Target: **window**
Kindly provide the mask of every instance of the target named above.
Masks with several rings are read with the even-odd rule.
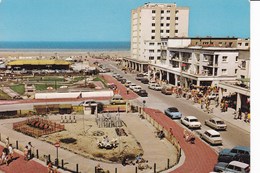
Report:
[[[223,75],[227,74],[227,69],[222,69],[222,73]]]
[[[151,56],[150,55],[149,60],[154,60],[154,58],[155,57]]]
[[[155,39],[155,36],[152,36],[151,39]]]
[[[235,69],[235,74],[237,74],[238,69]]]
[[[157,60],[160,60],[162,58],[159,56],[158,55]]]
[[[167,27],[170,26],[170,23],[167,23],[166,25]]]
[[[161,52],[160,48],[158,51],[157,49],[157,52]]]
[[[170,31],[171,30],[166,30],[166,33],[169,33]]]
[[[170,17],[165,18],[168,20],[170,20]]]
[[[155,20],[155,17],[152,17],[152,20]]]
[[[154,43],[149,43],[149,45],[154,45]]]
[[[246,61],[242,61],[242,65],[241,63],[242,68],[246,68]]]
[[[248,46],[249,44],[250,43],[245,43],[245,46]]]
[[[175,17],[175,20],[178,20],[178,17]]]
[[[161,11],[162,15],[164,12],[162,9]]]
[[[222,62],[227,62],[228,57],[227,56],[223,56],[222,58]]]
[[[236,56],[236,63],[238,60],[238,56]]]
[[[153,10],[152,9],[152,13],[155,13],[157,11]]]
[[[165,17],[161,17],[161,20],[165,19],[163,18]]]
[[[158,45],[161,45],[161,43],[158,43]]]
[[[163,30],[160,30],[160,33],[163,33]]]
[[[167,10],[167,13],[170,13],[170,10]]]
[[[165,26],[163,25],[165,24],[161,23],[161,27]]]
[[[242,43],[238,43],[239,46],[242,46]]]
[[[175,33],[178,33],[178,30],[175,30]]]
[[[152,33],[155,33],[155,30],[152,30]]]
[[[176,27],[178,24],[179,23],[175,23]]]
[[[175,14],[179,13],[178,9],[177,11],[176,9]]]
[[[155,26],[155,23],[152,23],[152,26]]]
[[[149,50],[149,53],[154,53],[154,50]]]

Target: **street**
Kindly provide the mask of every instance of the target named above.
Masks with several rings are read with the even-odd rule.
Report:
[[[139,85],[148,92],[148,97],[143,98],[139,97],[138,100],[142,103],[143,100],[147,100],[145,106],[161,110],[163,113],[166,108],[167,108],[172,106],[177,107],[184,117],[185,116],[192,115],[198,118],[202,125],[201,131],[202,131],[206,130],[211,128],[209,127],[204,125],[205,120],[210,118],[214,116],[209,114],[208,114],[200,110],[193,106],[192,105],[192,101],[183,99],[181,98],[176,98],[175,95],[165,95],[160,92],[161,91],[156,91],[149,89],[148,90],[148,85],[143,84],[139,81],[135,80],[135,74],[131,74],[129,73],[125,74],[118,68],[114,62],[109,61],[109,68],[113,69],[113,71],[123,76],[128,80],[129,80]],[[231,148],[238,145],[246,146],[250,146],[250,133],[230,123],[226,122],[227,126],[227,131],[220,131],[221,136],[223,139],[223,146],[219,146],[213,147],[216,151],[218,151],[223,148]],[[182,125],[179,120],[172,120],[178,122],[182,127]],[[105,66],[108,66],[107,62]]]

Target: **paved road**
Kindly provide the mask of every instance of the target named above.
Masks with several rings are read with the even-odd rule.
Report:
[[[122,73],[116,66],[113,62],[110,62],[109,66],[116,72],[122,75],[127,79],[141,86],[148,92],[149,96],[148,98],[137,98],[141,102],[146,99],[146,106],[149,107],[156,108],[162,111],[171,106],[175,106],[181,111],[184,116],[191,115],[196,116],[203,125],[201,130],[211,129],[204,125],[205,120],[216,115],[212,115],[206,113],[199,109],[198,110],[198,105],[196,105],[190,101],[184,99],[176,98],[175,95],[163,95],[160,91],[156,91],[148,89],[148,85],[143,84],[139,81],[135,80],[135,75],[130,73],[126,74]],[[228,126],[228,130],[220,132],[224,142],[222,147],[213,147],[218,151],[223,148],[230,148],[239,145],[246,146],[250,146],[250,126],[242,122],[238,122],[241,120],[233,120],[231,117],[231,121],[225,121]],[[229,114],[221,113],[216,107],[215,114],[219,115],[220,118],[224,119],[230,118],[231,109],[229,109]],[[180,124],[179,120],[175,120],[176,122]],[[240,128],[245,125],[245,128]],[[223,117],[228,116],[230,117]]]

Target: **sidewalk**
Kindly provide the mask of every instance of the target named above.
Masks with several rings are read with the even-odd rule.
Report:
[[[34,159],[27,161],[25,161],[23,155],[21,155],[21,152],[17,152],[17,150],[14,151],[14,156],[13,161],[10,162],[8,166],[5,164],[0,165],[0,172],[2,171],[8,173],[14,173],[18,172],[25,173],[35,173],[36,169],[37,171],[37,173],[47,173],[47,171],[48,171],[46,166],[40,163],[35,161]],[[0,144],[0,151],[2,151],[4,147]]]
[[[242,120],[236,119],[234,119],[234,114],[233,114],[235,110],[231,108],[228,108],[227,112],[221,112],[219,105],[216,109],[215,105],[212,105],[210,106],[214,108],[213,111],[213,113],[210,113],[210,114],[219,118],[227,122],[244,130],[250,133],[250,123],[247,123],[243,121],[244,118],[242,114]],[[202,111],[204,111],[201,109],[201,105],[190,100],[188,100],[184,98],[179,98],[177,99],[182,99],[183,101],[188,102],[193,106]]]

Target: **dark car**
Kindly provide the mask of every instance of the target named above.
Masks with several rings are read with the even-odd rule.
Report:
[[[123,78],[124,79],[122,79],[119,81],[123,84],[125,84],[127,80]]]
[[[149,84],[149,79],[148,79],[144,77],[141,79],[141,82],[144,84]]]
[[[243,162],[249,164],[250,164],[250,149],[249,147],[241,146],[237,146],[231,149],[224,149],[219,152],[218,162],[223,162],[228,163],[232,161],[238,161]]]
[[[146,92],[147,91],[142,89],[138,91],[137,94],[142,97],[148,97],[148,93]]]

